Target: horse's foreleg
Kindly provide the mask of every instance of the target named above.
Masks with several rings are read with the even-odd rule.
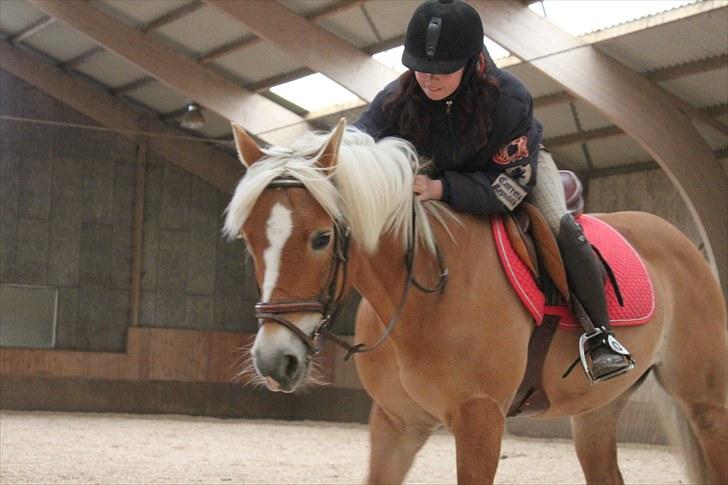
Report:
[[[450,417],[450,427],[455,437],[456,449],[457,476],[459,484],[484,483],[493,483],[500,455],[502,437],[504,430],[505,417],[498,404],[489,398],[483,397],[466,401],[453,411]]]
[[[367,483],[372,484],[394,484],[401,483],[404,479],[413,462],[415,455],[424,444],[432,432],[432,425],[418,425],[411,423],[407,423],[387,414],[380,406],[374,403],[371,411],[369,424],[371,445],[370,468]]]
[[[594,411],[571,417],[572,433],[577,453],[587,484],[597,483],[620,484],[624,483],[617,461],[617,430],[618,418],[633,391],[629,390],[608,405]]]

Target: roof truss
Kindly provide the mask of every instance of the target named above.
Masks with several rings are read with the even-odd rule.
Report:
[[[89,83],[68,74],[58,68],[42,62],[32,55],[16,48],[4,41],[0,41],[0,67],[33,85],[77,111],[91,118],[105,126],[119,131],[121,135],[131,139],[137,139],[141,133],[156,134],[149,138],[148,148],[166,159],[223,191],[231,192],[243,172],[241,164],[232,156],[201,141],[189,140],[187,134],[179,130],[173,129],[161,122],[129,106],[106,92],[92,87]]]
[[[286,141],[307,129],[305,122],[302,118],[260,95],[248,91],[199,64],[170,47],[150,39],[141,32],[117,21],[84,1],[70,0],[59,2],[52,0],[32,0],[33,4],[55,18],[59,18],[161,81],[211,110],[232,121],[236,122],[253,134],[274,143]]]
[[[335,35],[278,3],[265,0],[247,0],[243,2],[227,0],[205,0],[212,5],[244,24],[259,36],[277,45],[300,60],[308,67],[325,75],[365,100],[372,101],[382,87],[397,77],[396,72],[371,58],[368,54],[354,47]]]

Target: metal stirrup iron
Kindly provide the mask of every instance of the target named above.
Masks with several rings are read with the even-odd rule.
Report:
[[[602,327],[599,327],[590,332],[582,334],[579,340],[579,354],[582,367],[588,379],[590,384],[601,382],[617,377],[633,369],[635,365],[630,353],[625,347],[621,345],[611,333]],[[592,371],[592,359],[591,354],[601,346],[607,346],[616,353],[624,357],[625,365],[613,371],[600,376],[595,376]]]

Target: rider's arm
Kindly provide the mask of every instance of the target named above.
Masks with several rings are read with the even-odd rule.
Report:
[[[511,98],[503,100],[505,108],[494,114],[494,124],[499,123],[492,133],[496,138],[492,148],[478,155],[482,160],[482,170],[469,172],[453,171],[445,171],[442,176],[443,188],[443,201],[447,202],[457,211],[470,213],[484,217],[514,209],[530,191],[536,182],[536,167],[539,149],[542,138],[542,130],[540,122],[533,118],[530,94],[526,99]]]

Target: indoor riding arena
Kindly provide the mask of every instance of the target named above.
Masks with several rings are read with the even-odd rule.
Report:
[[[373,293],[389,295],[388,311],[380,312],[363,285],[357,285],[357,241],[338,246],[326,253],[333,263],[329,288],[288,298],[320,298],[282,316],[264,298],[271,293],[270,273],[255,266],[274,263],[250,249],[257,237],[276,245],[270,225],[246,226],[245,240],[225,236],[228,206],[242,176],[255,172],[245,162],[252,143],[259,156],[290,154],[293,141],[310,132],[332,132],[342,117],[354,124],[383,88],[408,70],[400,63],[407,26],[421,0],[0,0],[0,483],[341,484],[376,482],[374,464],[403,454],[396,434],[373,454],[376,409],[395,430],[409,425],[386,410],[356,368],[376,352],[348,359],[346,344],[372,345],[382,334],[399,390],[415,403],[406,383],[413,370],[398,345],[414,299],[432,298],[407,284]],[[466,0],[482,18],[487,49],[497,67],[520,78],[533,97],[533,114],[543,124],[543,142],[558,166],[579,176],[586,213],[645,211],[667,220],[687,237],[691,249],[719,282],[717,304],[710,301],[711,290],[676,266],[673,277],[691,290],[696,308],[713,307],[719,320],[704,341],[718,342],[719,356],[679,339],[658,351],[635,385],[642,383],[623,408],[616,433],[619,467],[625,484],[695,484],[690,463],[711,464],[711,454],[728,450],[728,437],[718,426],[716,445],[685,441],[712,427],[705,406],[692,425],[660,385],[659,364],[677,351],[718,363],[723,372],[691,369],[687,381],[707,380],[726,406],[725,299],[728,294],[728,0],[604,1]],[[441,422],[404,470],[404,483],[442,484],[471,481],[462,471],[461,457],[497,446],[495,484],[576,484],[590,482],[572,443],[572,415],[588,412],[586,407],[555,417],[539,416],[557,396],[536,381],[512,417],[507,417],[501,445],[456,441],[453,415],[427,414]],[[306,385],[285,393],[272,377],[257,375],[253,348],[260,324],[313,354]],[[331,337],[315,340],[286,318],[295,314],[332,316]],[[671,319],[673,302],[689,298],[653,282],[650,318]],[[377,331],[360,341],[354,327],[360,302],[359,322],[375,306]],[[527,341],[501,343],[523,353],[545,379],[552,368],[527,351]],[[566,360],[577,364],[567,379],[587,383],[576,344]],[[305,253],[294,268],[281,263],[280,274],[309,272]],[[337,297],[337,310],[318,310],[322,293]],[[265,191],[302,191],[287,178]],[[705,333],[704,321],[696,321],[683,337]],[[535,395],[547,396],[544,407],[527,409]],[[318,154],[324,157],[337,138],[335,130]],[[511,392],[499,420],[522,394]],[[671,326],[656,333],[656,341],[667,341]],[[630,283],[621,281],[623,299],[630,299]],[[433,394],[449,379],[432,379]],[[682,426],[665,425],[682,413]],[[411,196],[412,218],[421,203]],[[419,361],[434,358],[432,352],[420,352]],[[629,374],[595,386],[614,385]],[[427,317],[415,323],[427,331]],[[420,281],[432,286],[435,274]],[[445,250],[438,264],[448,265]]]

